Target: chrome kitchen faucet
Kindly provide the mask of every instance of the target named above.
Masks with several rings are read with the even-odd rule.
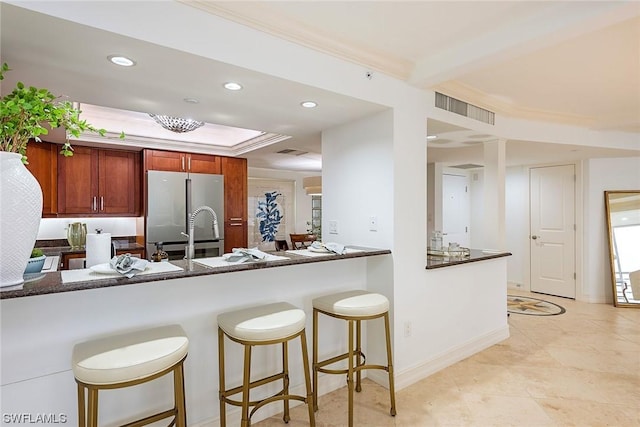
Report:
[[[188,238],[188,245],[186,249],[186,260],[192,260],[194,256],[194,249],[195,219],[200,212],[205,211],[209,212],[212,217],[212,228],[214,235],[214,239],[219,239],[219,230],[218,225],[217,216],[215,212],[211,207],[207,206],[201,206],[194,211],[189,218],[189,234],[180,233]]]

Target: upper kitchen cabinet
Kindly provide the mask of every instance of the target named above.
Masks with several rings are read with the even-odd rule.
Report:
[[[56,215],[57,211],[57,158],[58,146],[52,143],[31,141],[28,145],[26,153],[28,160],[27,168],[39,182],[43,195],[43,206],[42,213],[43,217],[51,217]]]
[[[182,172],[217,174],[221,174],[221,158],[217,156],[170,151],[154,150],[144,150],[145,170],[173,171]]]
[[[138,153],[129,151],[98,149],[74,146],[74,155],[70,157],[58,156],[58,213],[63,214],[78,214],[94,216],[140,216],[140,202],[141,198],[140,185],[140,158]]]
[[[247,181],[247,160],[243,158],[222,157],[221,162],[222,172],[224,179],[225,207],[224,207],[225,253],[229,253],[233,248],[240,247],[247,247],[248,238],[247,235],[248,210]]]

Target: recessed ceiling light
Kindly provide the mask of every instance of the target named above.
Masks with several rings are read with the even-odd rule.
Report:
[[[119,55],[110,55],[109,57],[108,55],[108,60],[114,64],[121,66],[128,67],[134,66],[136,63],[132,59]]]
[[[229,90],[235,91],[240,90],[242,89],[242,85],[239,84],[235,82],[228,82],[224,84],[224,87]]]
[[[300,104],[300,105],[305,108],[315,108],[317,105],[317,103],[312,101],[305,101]]]
[[[437,135],[427,135],[426,139],[429,140],[437,139]]]
[[[199,102],[199,100],[195,98],[193,98],[188,97],[183,99],[184,102],[192,104],[198,104]]]

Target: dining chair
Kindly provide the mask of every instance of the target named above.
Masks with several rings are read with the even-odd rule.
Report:
[[[290,234],[290,238],[293,250],[303,249],[307,248],[312,242],[317,240],[317,236],[314,234]]]

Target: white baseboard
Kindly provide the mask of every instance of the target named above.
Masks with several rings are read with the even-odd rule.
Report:
[[[403,389],[441,370],[473,355],[510,337],[508,325],[504,327],[486,334],[466,343],[455,347],[439,355],[416,366],[397,372],[395,376],[395,385],[396,391]],[[386,373],[379,371],[370,371],[367,376],[374,381],[386,387],[388,382]]]
[[[529,289],[526,289],[524,284],[516,282],[507,282],[507,288],[510,289],[527,290]]]
[[[508,325],[503,328],[489,333],[454,348],[417,366],[395,373],[395,387],[397,391],[409,386],[441,370],[504,340],[509,338],[509,329]],[[319,396],[329,393],[346,385],[345,375],[335,375],[319,374]],[[257,422],[282,412],[282,405],[279,401],[259,409],[252,418],[252,422]],[[363,376],[383,386],[388,389],[388,374],[381,370],[363,371]],[[227,425],[240,425],[240,410],[227,404]],[[220,418],[216,417],[195,424],[189,423],[192,427],[216,427],[220,425]],[[306,395],[305,387],[303,383],[290,388],[293,394]],[[298,401],[291,401],[291,408],[303,403]]]

